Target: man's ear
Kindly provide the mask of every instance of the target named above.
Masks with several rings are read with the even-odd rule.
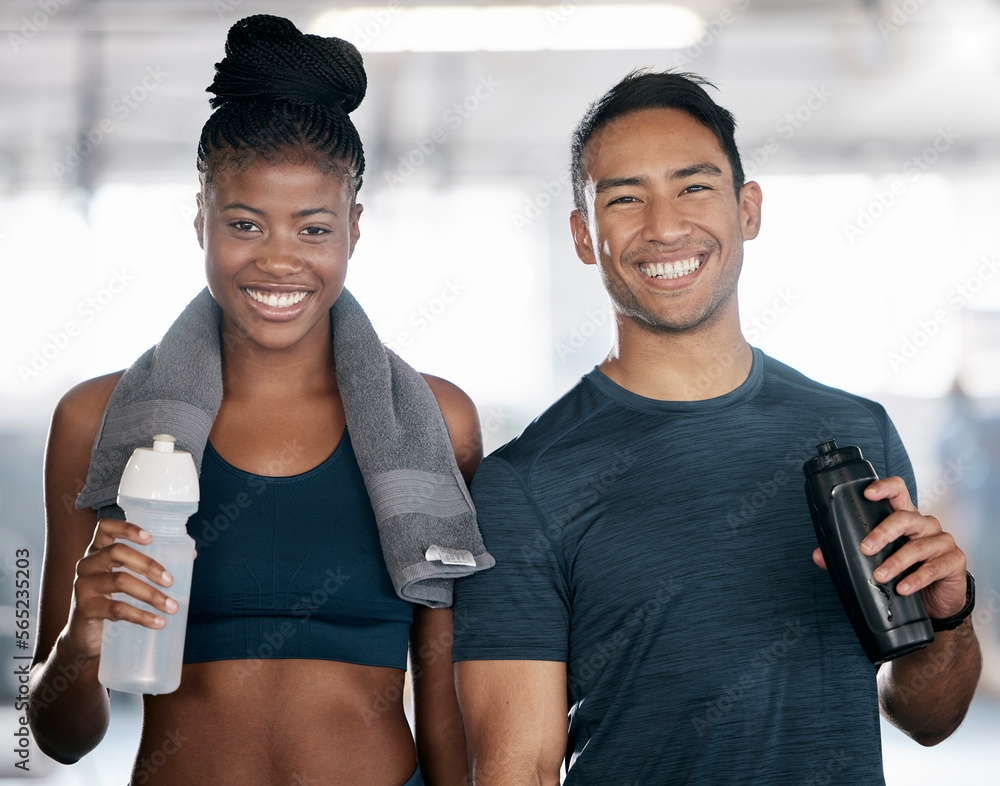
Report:
[[[588,224],[584,216],[577,210],[573,210],[570,216],[571,230],[577,255],[584,264],[597,264],[597,258],[593,248],[592,238],[590,233]]]
[[[762,193],[759,184],[754,181],[746,182],[740,191],[739,202],[741,228],[744,240],[750,240],[757,237],[761,225]]]
[[[204,251],[204,206],[201,192],[196,194],[197,211],[194,221],[194,226],[199,245]]]

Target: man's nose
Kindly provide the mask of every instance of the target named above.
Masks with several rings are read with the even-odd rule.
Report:
[[[648,200],[643,230],[643,239],[647,241],[654,241],[669,245],[677,240],[690,234],[692,230],[692,225],[687,214],[676,205],[673,200],[662,198],[656,198]]]

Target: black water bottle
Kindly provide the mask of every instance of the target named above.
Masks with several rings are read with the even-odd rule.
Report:
[[[934,640],[932,626],[920,593],[904,596],[897,594],[896,586],[916,565],[885,584],[875,582],[873,571],[908,540],[905,536],[889,544],[879,552],[870,556],[863,554],[859,547],[865,536],[894,510],[887,500],[870,501],[864,495],[864,491],[877,477],[872,465],[862,457],[860,448],[853,446],[838,447],[833,439],[817,446],[818,455],[804,464],[806,493],[814,526],[827,567],[838,594],[868,658],[878,664],[920,649]]]

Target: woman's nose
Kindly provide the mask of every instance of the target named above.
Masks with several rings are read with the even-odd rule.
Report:
[[[271,236],[259,248],[259,253],[255,263],[259,270],[275,276],[283,276],[299,272],[303,267],[303,261],[294,245],[294,241],[277,236]]]

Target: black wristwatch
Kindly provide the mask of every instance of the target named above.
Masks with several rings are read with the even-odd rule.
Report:
[[[960,626],[965,619],[971,614],[975,606],[975,584],[974,579],[971,573],[966,571],[967,583],[967,589],[966,602],[963,608],[955,614],[947,618],[931,620],[933,630],[936,632],[952,630]]]

